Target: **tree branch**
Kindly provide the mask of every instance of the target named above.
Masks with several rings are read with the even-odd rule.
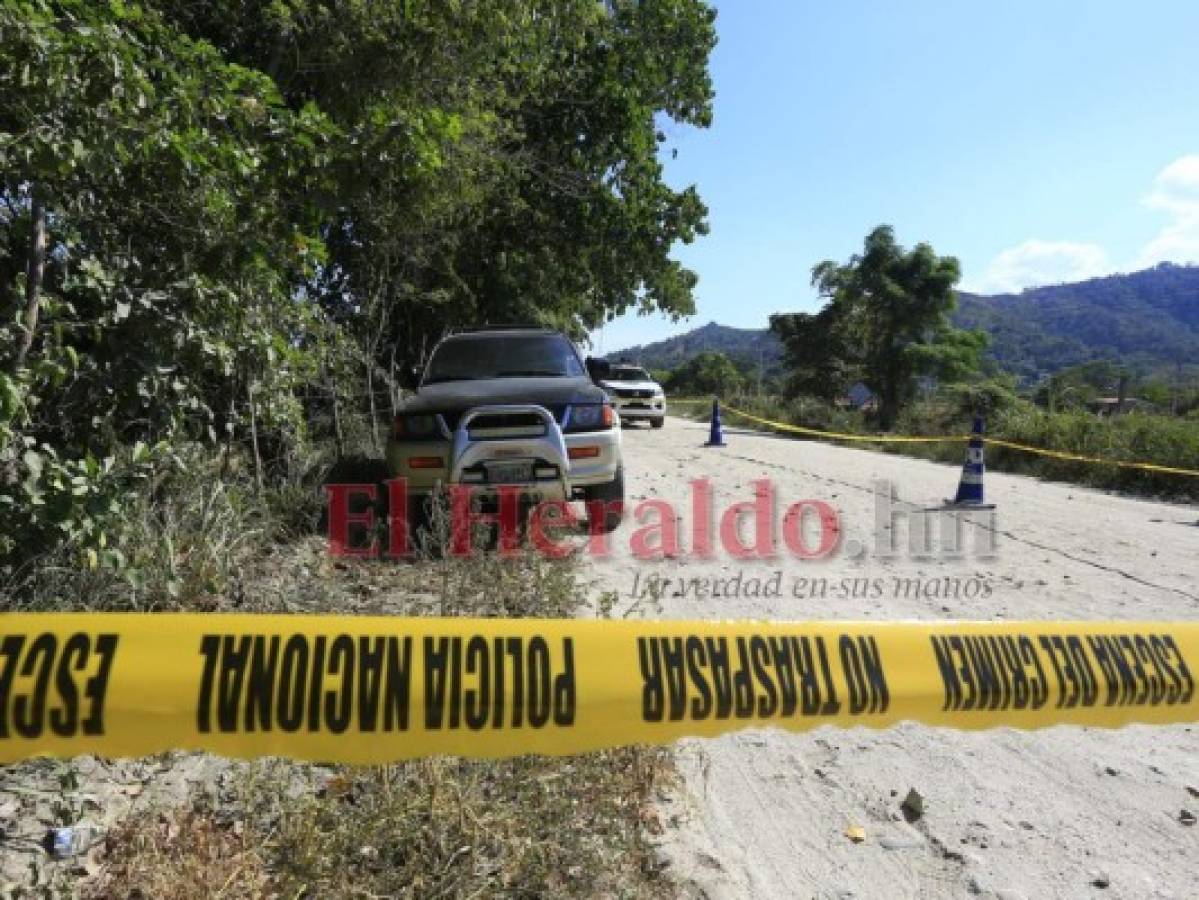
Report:
[[[23,331],[20,337],[15,362],[15,370],[23,368],[33,343],[39,319],[41,296],[41,288],[45,264],[46,235],[45,222],[46,215],[44,204],[35,187],[31,194],[31,214],[30,245],[27,266],[26,300],[23,316]]]

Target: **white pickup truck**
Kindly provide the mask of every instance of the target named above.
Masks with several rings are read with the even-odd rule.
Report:
[[[599,383],[608,393],[612,400],[613,406],[622,421],[648,420],[653,428],[663,427],[666,407],[663,389],[644,368],[634,365],[618,363],[612,364],[607,374],[600,379]]]

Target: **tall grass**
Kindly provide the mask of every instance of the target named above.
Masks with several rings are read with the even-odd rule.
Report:
[[[568,757],[524,757],[490,762],[444,757],[371,767],[294,764],[276,760],[242,765],[230,791],[202,784],[184,805],[160,810],[156,816],[130,816],[108,834],[98,858],[100,870],[81,887],[83,896],[264,897],[669,896],[673,891],[654,855],[653,836],[662,830],[652,806],[658,791],[674,777],[666,749],[632,747]],[[465,558],[439,555],[405,564],[382,561],[328,561],[322,548],[309,543],[280,551],[293,569],[270,584],[258,580],[254,609],[287,603],[291,609],[363,614],[540,617],[604,614],[604,598],[593,602],[581,588],[569,560],[550,560],[532,551],[511,557],[481,552]],[[262,569],[279,572],[278,558]],[[316,591],[305,591],[303,583],[316,582]]]
[[[185,806],[154,816],[129,817],[104,841],[99,872],[78,891],[84,898],[169,897],[178,900],[206,900],[211,897],[296,898],[427,897],[667,897],[675,893],[653,857],[652,836],[662,830],[649,805],[665,774],[666,753],[633,748],[564,758],[529,757],[493,762],[438,758],[390,766],[352,769],[289,765],[272,760],[248,765],[225,800],[200,792]]]
[[[241,590],[241,574],[248,563],[265,549],[313,531],[320,511],[319,477],[326,466],[324,453],[314,452],[289,475],[260,489],[247,466],[193,445],[178,448],[152,477],[123,496],[109,513],[108,528],[114,536],[107,552],[89,562],[67,543],[32,556],[20,568],[0,574],[0,599],[6,611],[65,611],[69,610],[118,611],[208,610],[219,608]]]
[[[54,824],[99,824],[106,832],[87,869],[37,853],[28,871],[10,871],[0,854],[0,878],[21,893],[94,897],[637,896],[666,896],[672,889],[654,856],[651,836],[661,830],[652,806],[658,787],[671,778],[670,755],[665,749],[634,747],[575,756],[476,761],[446,757],[375,767],[318,766],[270,760],[244,764],[191,753],[123,763],[143,775],[147,793],[173,769],[195,786],[190,795],[120,813],[129,806],[106,767],[76,767],[75,761],[33,761],[8,767],[0,781],[0,805],[14,804],[27,832],[45,826],[31,797],[54,797],[72,785],[94,799],[90,808],[73,809]],[[571,560],[551,560],[531,551],[510,557],[481,551],[464,558],[436,552],[446,535],[435,535],[423,557],[407,562],[332,559],[315,527],[329,454],[315,453],[264,491],[237,461],[198,456],[149,483],[121,509],[124,566],[88,568],[70,554],[50,554],[0,587],[9,610],[179,610],[326,613],[405,616],[556,617],[606,614],[612,598],[592,599],[580,584]],[[445,531],[442,511],[433,514],[431,529]]]
[[[1121,416],[1101,417],[1082,411],[1051,414],[1035,408],[1021,407],[1002,411],[991,425],[995,436],[1038,447],[1115,461],[1132,461],[1199,471],[1199,421],[1167,416],[1136,413]],[[1101,463],[1086,463],[1042,457],[1002,447],[990,447],[987,462],[1002,469],[1029,472],[1049,479],[1079,483],[1145,495],[1194,500],[1199,498],[1199,477],[1153,472]]]
[[[988,436],[1047,450],[1096,458],[1096,463],[1064,460],[993,445],[987,448],[986,462],[989,467],[1054,480],[1172,500],[1193,501],[1199,498],[1199,477],[1148,471],[1115,465],[1115,461],[1136,462],[1199,471],[1199,419],[1136,412],[1125,415],[1103,417],[1084,411],[1049,412],[1019,399],[985,415]],[[828,431],[861,434],[875,433],[868,414],[840,408],[809,398],[784,398],[768,396],[730,396],[727,404],[766,419]],[[935,397],[908,405],[896,423],[895,435],[960,436],[969,432],[974,414],[949,398]],[[950,462],[960,462],[964,455],[960,441],[939,443],[865,445],[888,452]],[[706,404],[689,404],[675,409],[702,419],[709,417]],[[726,413],[726,424],[738,424],[736,414]]]

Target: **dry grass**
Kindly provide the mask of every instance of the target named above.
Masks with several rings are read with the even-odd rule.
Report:
[[[564,758],[529,757],[493,762],[438,758],[372,768],[316,767],[269,761],[251,766],[237,794],[216,805],[201,792],[186,806],[152,815],[131,816],[108,834],[98,856],[99,874],[83,886],[82,897],[161,898],[250,897],[297,898],[540,896],[670,897],[674,890],[655,861],[652,840],[662,829],[651,804],[673,775],[667,751],[657,749],[631,748]]]
[[[441,757],[382,767],[356,768],[304,765],[276,760],[218,766],[222,778],[205,769],[191,792],[139,806],[110,829],[88,860],[91,874],[53,863],[49,872],[67,892],[90,898],[310,897],[669,896],[674,890],[654,858],[652,839],[661,829],[651,804],[672,775],[669,752],[659,749],[631,748],[569,757],[526,757],[495,762]],[[200,590],[166,598],[158,590],[144,607],[269,612],[507,617],[605,615],[605,597],[594,606],[578,586],[573,564],[526,553],[509,559],[481,551],[467,560],[431,554],[413,563],[332,559],[319,536],[284,543],[237,547],[221,560],[229,575]],[[107,788],[101,777],[86,787],[101,797]]]
[[[216,898],[269,896],[271,880],[256,835],[247,832],[244,827],[224,827],[211,817],[190,809],[148,817],[129,818],[107,835],[101,852],[104,864],[98,878],[84,886],[80,892],[82,898],[126,898],[130,900],[151,900],[155,898]]]
[[[357,897],[382,896],[460,897],[502,894],[522,896],[661,896],[668,885],[657,877],[646,835],[649,804],[665,770],[665,755],[658,751],[631,749],[559,759],[528,757],[496,763],[439,758],[391,767],[333,773],[323,794],[282,806],[269,850],[275,889],[283,896]]]

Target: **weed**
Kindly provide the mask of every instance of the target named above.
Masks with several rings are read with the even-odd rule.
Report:
[[[1095,457],[1097,462],[1062,460],[998,446],[987,448],[986,463],[992,469],[1024,473],[1049,479],[1177,500],[1199,499],[1199,478],[1123,467],[1102,460],[1134,461],[1199,471],[1199,420],[1142,413],[1106,417],[1083,411],[1049,413],[1025,401],[1016,400],[992,411],[986,424],[989,436],[1052,451]],[[804,398],[790,400],[774,397],[738,397],[731,400],[732,405],[763,418],[817,429],[850,433],[870,433],[866,415]],[[971,416],[949,398],[934,396],[909,405],[897,420],[894,433],[916,435],[965,435],[971,428]],[[965,455],[960,441],[877,445],[881,451],[959,464]],[[702,403],[679,408],[686,414],[706,422],[709,412]],[[725,424],[737,424],[736,414],[726,414]]]
[[[663,749],[631,748],[569,757],[532,757],[495,761],[436,758],[372,768],[315,766],[276,760],[240,764],[194,754],[170,755],[161,764],[189,770],[197,786],[183,804],[174,794],[117,817],[90,861],[93,875],[81,876],[60,864],[38,863],[27,884],[57,879],[63,892],[92,897],[312,897],[548,895],[658,896],[672,891],[653,858],[652,836],[660,829],[650,804],[671,776],[670,755]],[[249,484],[236,479],[175,478],[132,515],[144,543],[135,559],[146,580],[132,587],[125,572],[44,566],[21,608],[192,609],[419,616],[554,617],[609,614],[615,598],[607,594],[592,603],[577,582],[573,563],[525,551],[509,557],[481,550],[463,558],[438,552],[446,540],[444,510],[432,509],[418,559],[404,562],[333,558],[319,535],[291,539],[278,511],[246,503]],[[9,771],[15,783],[39,781],[62,796],[52,809],[53,819],[30,827],[77,823],[84,814],[72,805],[80,787],[31,761]],[[118,808],[117,789],[98,768],[83,787],[102,807],[88,817],[104,819],[104,807]],[[230,774],[239,774],[235,790],[223,790]]]
[[[184,900],[211,898],[268,896],[271,882],[260,847],[261,838],[242,826],[226,827],[213,817],[191,809],[151,816],[129,817],[106,836],[102,850],[104,865],[98,878],[83,886],[80,895],[84,898],[178,898]]]

